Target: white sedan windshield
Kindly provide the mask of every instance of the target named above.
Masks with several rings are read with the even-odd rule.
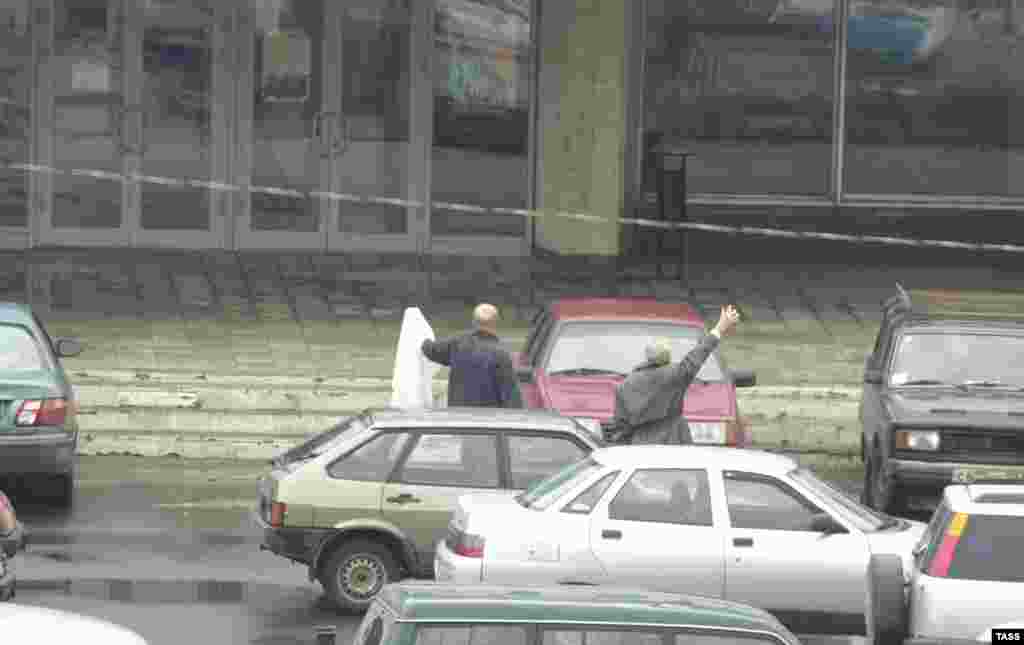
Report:
[[[581,322],[567,323],[555,339],[544,370],[553,375],[578,371],[623,374],[628,374],[645,361],[645,351],[647,346],[658,340],[665,341],[671,348],[672,362],[678,362],[697,345],[704,332],[700,329],[680,324],[637,321],[623,322]],[[697,377],[702,380],[712,382],[724,380],[723,370],[714,352],[705,363]]]

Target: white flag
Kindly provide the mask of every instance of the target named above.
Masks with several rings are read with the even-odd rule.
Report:
[[[423,354],[421,348],[424,340],[434,340],[435,336],[432,328],[419,309],[415,307],[408,307],[404,312],[397,348],[392,384],[391,406],[406,409],[420,409],[433,407],[432,381],[440,366],[427,359]]]

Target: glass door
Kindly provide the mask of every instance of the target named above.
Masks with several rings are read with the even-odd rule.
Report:
[[[128,163],[137,180],[130,185],[132,201],[139,226],[134,240],[142,246],[166,246],[190,248],[219,248],[224,246],[228,187],[222,180],[227,177],[231,122],[230,112],[233,81],[226,61],[233,13],[223,0],[135,0],[128,20],[132,52],[129,62],[129,103],[137,107],[133,114],[140,136]]]
[[[124,100],[124,62],[128,53],[125,49],[124,10],[121,0],[43,0],[35,14],[36,28],[40,30],[40,74],[37,115],[39,122],[38,164],[49,172],[40,172],[36,178],[40,221],[39,240],[41,244],[74,245],[128,245],[132,238],[125,205],[127,159],[133,139],[127,129],[131,111]]]
[[[335,65],[326,65],[327,53],[340,35],[327,28],[325,6],[342,4],[328,0],[285,0],[263,4],[258,10],[250,6],[239,11],[235,63],[238,92],[235,181],[241,188],[235,195],[236,229],[233,236],[238,249],[324,249],[330,203],[329,194],[331,185],[330,168],[331,147],[329,139],[332,124],[326,89]]]
[[[530,220],[523,211],[531,207],[534,68],[534,0],[434,0],[432,68],[433,112],[430,153],[430,231],[432,252],[480,255],[520,255],[529,253]]]
[[[331,33],[341,36],[325,46],[327,75],[325,82],[331,164],[331,224],[326,243],[330,250],[369,250],[381,252],[412,252],[418,248],[426,210],[422,201],[424,147],[417,144],[415,111],[427,113],[425,104],[414,110],[414,91],[426,76],[425,59],[415,37],[427,31],[426,23],[413,14],[428,15],[410,0],[351,0],[329,3],[325,21]]]
[[[29,0],[16,0],[0,5],[0,246],[25,246],[27,242],[29,199],[32,174],[29,168],[33,127],[32,108],[34,90],[32,30]],[[11,234],[17,231],[23,235]]]

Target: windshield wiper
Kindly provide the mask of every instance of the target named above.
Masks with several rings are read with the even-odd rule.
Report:
[[[959,385],[964,388],[971,387],[1019,387],[1017,386],[1011,386],[997,380],[967,380],[960,383]]]
[[[606,375],[625,376],[624,374],[617,371],[593,368],[575,368],[573,369],[562,370],[550,373],[549,376],[577,376],[600,375]]]
[[[900,386],[909,386],[932,385],[952,385],[944,381],[933,379],[916,379],[897,384]]]

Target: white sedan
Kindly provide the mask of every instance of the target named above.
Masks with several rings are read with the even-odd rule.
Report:
[[[436,546],[435,571],[438,580],[503,584],[612,584],[723,598],[768,610],[796,633],[866,634],[867,565],[872,554],[899,554],[908,572],[911,553],[926,525],[880,514],[863,506],[787,457],[762,451],[696,446],[624,446],[601,449],[522,493],[478,493],[459,498],[447,538]]]
[[[75,643],[81,645],[147,645],[147,641],[138,634],[126,628],[101,619],[60,610],[8,602],[0,604],[0,642],[16,644],[41,643]]]

